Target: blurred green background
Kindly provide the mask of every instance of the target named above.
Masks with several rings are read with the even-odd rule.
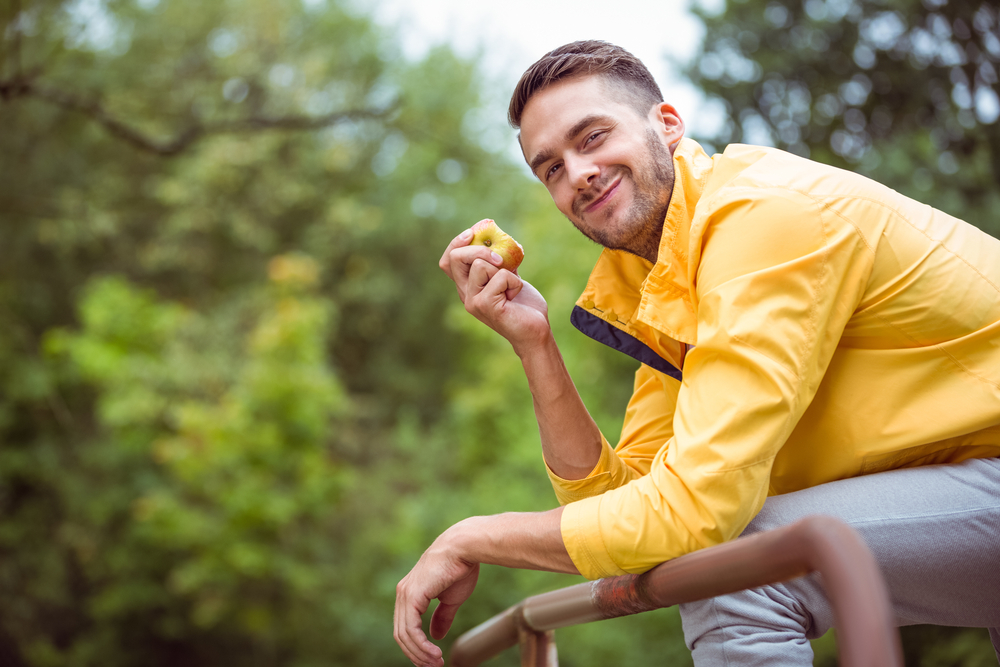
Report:
[[[503,111],[485,100],[489,81],[478,62],[440,46],[415,62],[402,57],[396,36],[354,3],[263,0],[5,0],[0,65],[0,666],[403,665],[390,628],[395,585],[442,529],[469,515],[550,508],[556,503],[543,471],[530,396],[510,345],[468,316],[436,262],[447,241],[479,218],[494,217],[527,248],[521,273],[547,296],[556,336],[584,399],[610,441],[617,438],[636,363],[573,332],[567,314],[600,250],[576,233],[506,150]],[[719,150],[729,141],[765,142],[860,172],[1000,234],[1000,102],[997,97],[1000,21],[993,3],[937,0],[744,0],[713,11],[698,8],[707,36],[695,59],[676,66],[726,110],[727,121],[704,143]],[[558,632],[563,665],[690,664],[675,609]],[[576,582],[577,578],[488,567],[448,640],[528,595]],[[908,665],[995,665],[984,630],[904,628]],[[835,662],[833,637],[817,641],[817,665]],[[513,651],[491,664],[517,664]]]

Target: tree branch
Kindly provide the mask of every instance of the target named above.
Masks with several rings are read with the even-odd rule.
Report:
[[[112,115],[96,100],[89,100],[56,88],[38,85],[26,77],[17,77],[7,80],[0,80],[0,101],[11,101],[20,97],[33,97],[67,110],[83,114],[104,128],[108,133],[140,150],[167,157],[177,155],[205,136],[271,130],[311,130],[328,126],[341,120],[357,118],[379,118],[388,115],[392,110],[359,109],[336,112],[320,116],[275,116],[253,115],[239,119],[211,122],[194,122],[171,138],[163,140],[152,137],[129,125]]]

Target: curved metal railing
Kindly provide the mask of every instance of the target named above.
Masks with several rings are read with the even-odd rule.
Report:
[[[902,667],[902,653],[885,586],[873,556],[854,530],[836,518],[814,515],[782,528],[739,539],[668,561],[641,575],[625,575],[581,584],[528,598],[462,635],[452,647],[449,658],[450,667],[475,667],[506,649],[520,644],[522,667],[556,667],[555,628],[634,614],[783,581],[818,571],[834,611],[841,665],[848,667]]]

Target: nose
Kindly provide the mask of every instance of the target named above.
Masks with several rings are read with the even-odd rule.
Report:
[[[596,164],[584,156],[575,156],[565,159],[565,167],[569,177],[569,181],[574,189],[581,190],[588,188],[591,182],[599,176],[600,171]]]

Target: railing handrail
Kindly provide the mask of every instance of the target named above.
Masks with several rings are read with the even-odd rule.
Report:
[[[530,597],[462,635],[453,646],[448,660],[452,667],[474,667],[520,642],[524,664],[549,664],[544,658],[528,660],[525,651],[527,640],[539,644],[529,650],[554,653],[550,631],[563,627],[633,614],[785,581],[816,571],[822,575],[822,581],[833,608],[841,663],[844,667],[902,667],[902,654],[885,585],[873,556],[853,529],[837,518],[813,515],[788,526],[746,537],[667,561],[640,575],[624,575],[581,584]]]

